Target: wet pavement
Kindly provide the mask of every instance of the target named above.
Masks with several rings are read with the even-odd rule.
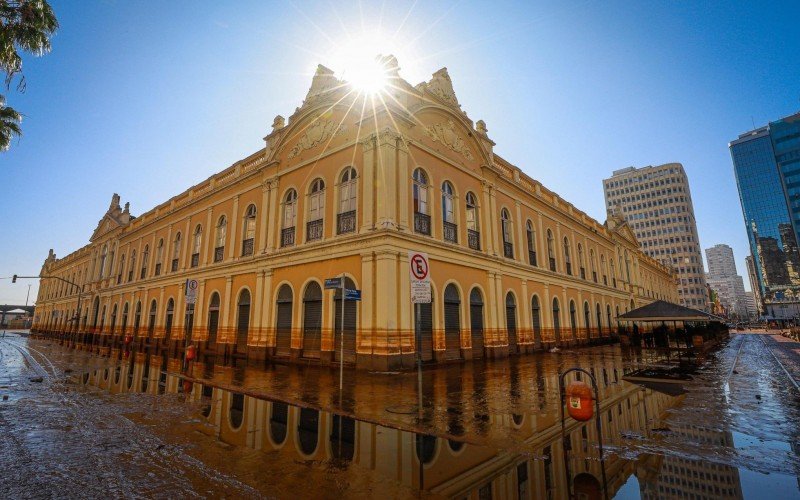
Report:
[[[201,358],[182,374],[180,361],[156,354],[134,353],[116,360],[17,334],[0,339],[0,459],[0,498],[85,497],[93,498],[258,497],[295,498],[570,498],[774,498],[800,498],[800,344],[775,335],[735,334],[718,350],[690,363],[692,381],[642,384],[626,381],[636,369],[677,365],[675,358],[612,346],[565,350],[494,361],[480,361],[423,369],[420,394],[417,372],[371,373],[344,369],[343,390],[339,390],[339,370],[311,365],[222,365],[222,359]],[[593,421],[583,423],[567,418],[562,431],[557,373],[569,367],[582,367],[596,376],[600,394],[600,436]]]

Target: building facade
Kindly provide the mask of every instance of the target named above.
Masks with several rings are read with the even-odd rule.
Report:
[[[763,313],[767,318],[782,321],[796,320],[800,315],[800,252],[798,248],[798,222],[800,218],[800,112],[743,134],[729,144],[741,204],[752,257],[757,294]]]
[[[756,316],[757,312],[747,299],[748,294],[744,287],[743,278],[737,274],[733,251],[730,246],[723,244],[718,244],[705,250],[708,264],[708,271],[706,279],[710,287],[716,291],[729,317],[739,319],[748,319]]]
[[[418,342],[425,362],[509,354],[611,336],[618,314],[656,299],[678,299],[670,270],[641,251],[626,221],[613,216],[602,225],[494,153],[484,122],[473,123],[461,109],[445,68],[435,73],[430,81],[412,86],[400,78],[394,64],[378,107],[374,96],[359,94],[320,65],[304,102],[287,120],[278,115],[262,149],[136,218],[116,194],[86,246],[58,260],[52,251],[44,263],[34,328],[45,332],[89,331],[104,345],[117,346],[121,335],[145,344],[190,339],[204,349],[246,357],[343,361],[374,369],[413,367]],[[410,299],[409,251],[428,253],[433,302],[414,308]],[[362,301],[341,303],[338,292],[323,289],[325,278],[344,276],[348,287],[362,290]],[[199,281],[195,306],[186,306],[184,286],[188,278]]]
[[[709,307],[702,258],[688,179],[682,165],[677,162],[663,165],[638,168],[630,167],[612,172],[613,177],[603,180],[606,208],[621,215],[632,229],[641,247],[642,252],[667,266],[671,266],[677,275],[679,300],[681,305],[707,311]]]

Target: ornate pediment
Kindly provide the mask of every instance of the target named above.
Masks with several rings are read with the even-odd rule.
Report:
[[[446,68],[442,68],[433,74],[430,81],[421,83],[415,88],[426,91],[444,103],[452,107],[460,108],[458,101],[453,88],[452,81]]]
[[[425,134],[435,142],[439,142],[452,151],[460,154],[470,161],[474,160],[474,156],[464,140],[459,135],[453,120],[448,120],[447,123],[440,123],[427,126],[423,129]]]
[[[305,130],[296,143],[290,150],[287,156],[287,160],[294,158],[304,151],[317,147],[330,139],[339,135],[347,131],[346,125],[341,124],[333,120],[327,119],[317,119],[310,125]]]
[[[625,219],[619,216],[617,212],[613,210],[609,210],[606,222],[606,226],[613,233],[618,235],[622,238],[628,240],[638,247],[638,242],[634,232],[630,227]]]
[[[100,220],[90,239],[93,242],[100,238],[104,235],[126,225],[130,222],[131,218],[129,211],[129,204],[126,202],[124,210],[119,206],[120,199],[119,195],[114,193],[109,208],[104,216]]]

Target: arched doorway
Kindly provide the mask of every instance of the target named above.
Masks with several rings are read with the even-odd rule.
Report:
[[[532,322],[532,327],[534,336],[535,348],[541,348],[541,310],[538,296],[534,295],[531,300]]]
[[[484,356],[484,330],[483,305],[482,294],[477,287],[472,289],[470,296],[470,322],[471,332],[472,354],[473,358],[480,358]]]
[[[152,300],[149,312],[148,327],[147,335],[148,339],[152,338],[154,333],[155,327],[157,308],[157,304],[156,300]]]
[[[553,326],[554,334],[554,338],[556,342],[561,342],[560,327],[560,310],[558,298],[554,298],[552,304]]]
[[[445,288],[444,297],[444,312],[445,334],[445,359],[461,359],[460,342],[460,295],[457,287],[451,283]]]
[[[357,316],[357,307],[359,302],[350,300],[344,301],[344,339],[342,339],[342,315],[341,288],[335,290],[334,301],[334,361],[340,361],[342,354],[342,340],[344,341],[343,348],[344,362],[349,363],[355,363],[356,359],[356,338]],[[349,278],[345,276],[345,289],[356,289],[355,283]]]
[[[292,323],[293,297],[292,288],[287,284],[283,284],[279,290],[276,303],[276,337],[275,352],[276,356],[289,356],[291,347]]]
[[[250,318],[251,296],[249,290],[245,289],[239,294],[238,303],[238,308],[237,331],[235,347],[235,352],[240,353],[246,353],[247,347],[249,327]]]
[[[316,451],[319,433],[319,411],[311,408],[301,408],[300,411],[298,429],[298,439],[301,451],[306,455],[310,455]]]
[[[506,311],[506,323],[508,339],[508,346],[509,354],[514,354],[518,353],[517,325],[516,310],[516,302],[513,293],[508,292],[505,299]]]
[[[166,312],[165,321],[165,341],[169,341],[173,324],[174,314],[174,301],[171,297],[168,301]]]
[[[577,326],[576,311],[576,307],[574,301],[570,300],[569,305],[569,313],[570,327],[573,341],[577,338]]]
[[[591,338],[591,329],[590,308],[588,302],[584,302],[584,322],[587,334],[587,338]]]
[[[318,282],[310,282],[306,287],[303,298],[303,357],[316,359],[320,357],[322,317],[322,292]]]
[[[207,346],[213,346],[217,341],[219,324],[220,302],[220,298],[218,292],[213,292],[209,303],[208,316],[208,331]]]
[[[433,361],[433,312],[432,303],[424,303],[414,304],[415,320],[415,342],[420,342],[416,349],[420,349],[422,361]]]

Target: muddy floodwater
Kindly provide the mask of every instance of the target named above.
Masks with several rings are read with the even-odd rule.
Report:
[[[477,361],[423,369],[421,383],[416,372],[374,373],[345,369],[341,391],[337,368],[301,365],[225,363],[223,359],[203,358],[182,367],[182,361],[162,352],[113,353],[108,357],[19,333],[0,338],[0,498],[415,498],[618,498],[622,499],[691,498],[800,498],[800,345],[773,334],[738,333],[703,359],[677,360],[662,354],[612,346],[572,349],[493,361]],[[580,422],[567,417],[562,424],[558,373],[576,366],[595,376],[599,392],[599,421]],[[647,380],[630,376],[639,369],[678,366],[688,375],[684,381]]]

